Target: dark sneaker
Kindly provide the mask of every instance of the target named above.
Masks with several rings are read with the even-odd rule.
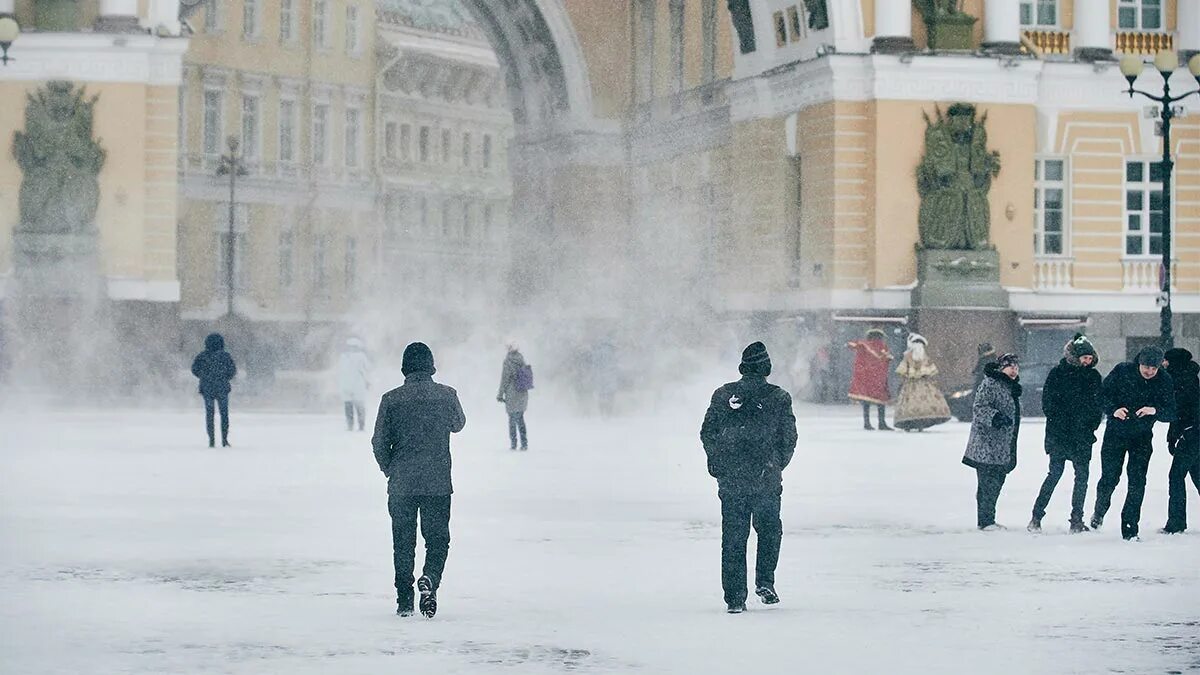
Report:
[[[760,599],[763,604],[768,605],[778,604],[781,601],[779,597],[772,586],[764,586],[756,588],[756,594]]]
[[[1138,528],[1136,524],[1126,523],[1122,523],[1122,537],[1126,540],[1133,540],[1138,538]]]
[[[1076,521],[1071,521],[1070,526],[1070,532],[1073,534],[1089,532],[1090,530],[1088,526],[1084,524],[1081,520]]]
[[[436,593],[433,588],[431,580],[426,576],[421,576],[417,581],[417,588],[420,593],[419,608],[422,615],[427,618],[433,618],[437,611],[437,606]]]
[[[414,595],[411,587],[409,587],[406,592],[399,593],[397,599],[397,615],[403,617],[409,617],[413,615],[414,611]]]
[[[1041,519],[1037,517],[1033,517],[1027,526],[1027,530],[1032,533],[1040,533],[1042,530]]]
[[[890,431],[895,430],[884,422],[879,422],[878,430],[883,431]]]
[[[727,614],[738,614],[743,613],[746,609],[745,603],[735,603],[727,605]]]
[[[1103,526],[1104,518],[1098,515],[1093,515],[1090,521],[1090,526],[1092,530],[1098,530]]]
[[[864,422],[864,424],[863,429],[866,430],[871,431],[875,430],[873,426],[868,422]]]
[[[1186,528],[1169,525],[1158,531],[1162,534],[1169,535],[1177,534],[1181,534],[1185,532]]]

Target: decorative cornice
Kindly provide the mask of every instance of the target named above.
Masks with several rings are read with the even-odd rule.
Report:
[[[151,85],[177,85],[181,82],[183,56],[189,40],[178,38],[161,38],[148,35],[120,35],[97,33],[28,33],[21,36],[18,45],[20,56],[3,68],[3,80],[10,81],[70,80],[83,83],[92,82],[136,83]]]

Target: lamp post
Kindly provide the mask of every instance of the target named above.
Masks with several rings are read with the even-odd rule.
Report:
[[[8,62],[15,59],[8,56],[8,51],[11,45],[17,38],[20,32],[20,27],[18,23],[11,15],[5,14],[0,14],[0,63],[7,66]]]
[[[237,137],[231,136],[227,139],[228,153],[220,157],[220,162],[216,172],[218,176],[229,175],[229,196],[228,233],[226,245],[226,262],[225,269],[227,297],[227,316],[232,317],[234,313],[235,279],[235,210],[236,182],[238,177],[248,175],[238,151],[239,143]]]
[[[1200,91],[1193,90],[1177,96],[1171,96],[1169,77],[1180,67],[1178,54],[1174,51],[1160,51],[1155,57],[1154,68],[1163,79],[1163,95],[1156,95],[1134,88],[1134,83],[1145,67],[1142,58],[1136,55],[1127,55],[1120,61],[1120,69],[1129,84],[1127,92],[1131,98],[1137,93],[1159,104],[1161,132],[1163,140],[1161,165],[1163,198],[1162,269],[1161,273],[1162,287],[1159,301],[1161,305],[1160,339],[1164,350],[1173,347],[1171,294],[1171,269],[1172,247],[1171,212],[1173,161],[1171,155],[1171,121],[1179,114],[1172,104]],[[1200,53],[1190,59],[1188,69],[1200,85]]]

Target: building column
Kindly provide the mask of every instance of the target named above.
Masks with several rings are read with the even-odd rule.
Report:
[[[99,14],[94,27],[97,32],[117,33],[128,32],[139,32],[138,9],[138,0],[99,0]]]
[[[1074,28],[1075,54],[1078,59],[1084,61],[1112,60],[1112,40],[1110,6],[1108,2],[1076,2],[1074,12]]]
[[[1185,1],[1179,3],[1177,11],[1178,33],[1178,45],[1181,52],[1181,61],[1185,63],[1192,56],[1200,52],[1200,2],[1189,2]]]
[[[991,53],[1014,54],[1020,54],[1020,9],[1019,0],[987,0],[984,10],[985,17],[983,49]]]
[[[875,4],[875,35],[871,49],[872,53],[892,54],[915,51],[915,46],[912,37],[912,10],[911,3],[907,2],[877,0]]]

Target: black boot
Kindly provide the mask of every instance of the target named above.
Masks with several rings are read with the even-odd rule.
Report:
[[[864,430],[874,430],[874,426],[873,428],[870,421],[870,409],[868,404],[864,403],[862,404],[863,420],[863,426]]]
[[[437,609],[437,605],[436,592],[433,588],[430,578],[426,576],[422,576],[417,581],[417,587],[420,594],[419,606],[421,614],[425,617],[431,619],[436,615]]]
[[[1074,520],[1070,521],[1070,533],[1075,534],[1082,533],[1090,531],[1089,527],[1083,523],[1082,519],[1078,520]]]
[[[878,414],[878,429],[882,431],[889,431],[893,429],[886,424],[885,417],[885,410],[884,406],[878,406],[877,410]]]

